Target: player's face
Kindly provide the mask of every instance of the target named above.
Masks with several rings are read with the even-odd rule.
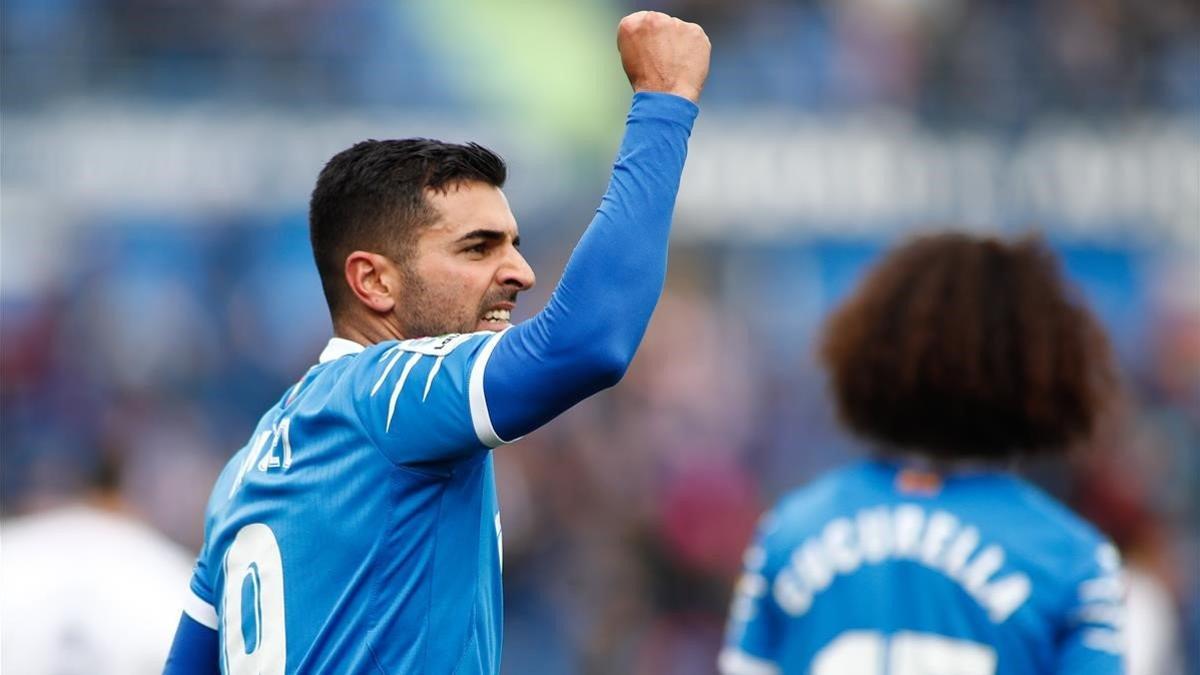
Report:
[[[405,336],[409,338],[484,330],[500,330],[508,326],[518,293],[535,285],[535,274],[518,250],[519,238],[516,220],[501,189],[478,182],[470,182],[449,188],[445,194],[432,191],[425,196],[440,218],[422,231],[397,304]]]

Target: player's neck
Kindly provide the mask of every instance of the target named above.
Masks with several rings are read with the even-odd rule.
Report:
[[[393,339],[405,339],[399,330],[385,322],[371,322],[363,321],[343,320],[334,322],[334,336],[353,341],[359,344],[366,346]]]
[[[945,476],[995,473],[1014,470],[1014,460],[1010,458],[983,459],[966,457],[956,458],[941,457],[919,451],[890,448],[877,450],[874,454],[875,459],[895,466],[902,469]]]

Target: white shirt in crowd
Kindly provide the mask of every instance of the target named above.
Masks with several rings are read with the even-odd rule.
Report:
[[[134,518],[85,505],[76,505],[0,522],[0,671],[17,675],[133,675],[161,673],[178,620],[194,557],[188,551]]]

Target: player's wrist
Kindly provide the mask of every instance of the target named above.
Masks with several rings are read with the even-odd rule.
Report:
[[[640,83],[632,85],[635,93],[660,93],[672,95],[687,99],[693,103],[698,104],[701,92],[701,88],[693,85],[657,83]]]
[[[663,119],[676,122],[690,127],[699,113],[699,106],[688,98],[667,92],[655,91],[641,91],[634,94],[631,104],[630,113],[630,118],[648,118]]]

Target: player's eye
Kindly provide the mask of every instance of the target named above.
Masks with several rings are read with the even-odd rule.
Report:
[[[469,253],[482,255],[487,252],[488,246],[487,242],[480,242],[480,243],[467,247],[464,251]]]

